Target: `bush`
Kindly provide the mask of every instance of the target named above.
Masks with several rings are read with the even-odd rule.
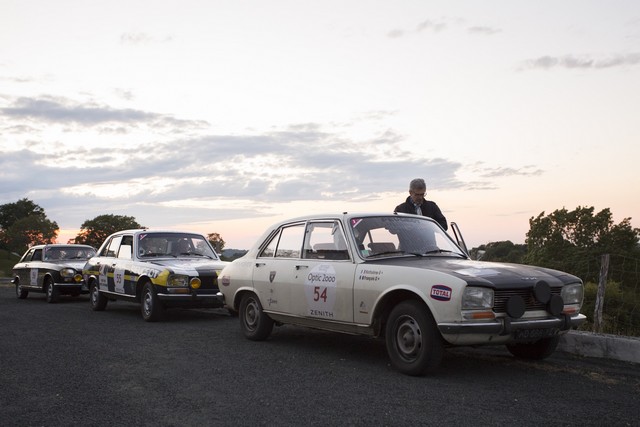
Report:
[[[640,336],[640,298],[632,292],[624,290],[619,282],[609,281],[605,287],[605,292],[602,318],[603,322],[601,332],[610,334],[632,336]],[[582,325],[580,329],[589,331],[593,330],[595,305],[597,294],[598,285],[588,281],[585,285],[585,290],[584,303],[581,312],[587,316],[587,322]]]

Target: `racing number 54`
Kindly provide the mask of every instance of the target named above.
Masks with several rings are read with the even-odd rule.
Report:
[[[321,298],[325,303],[327,300],[327,288],[325,287],[315,286],[314,289],[314,301],[319,301]]]

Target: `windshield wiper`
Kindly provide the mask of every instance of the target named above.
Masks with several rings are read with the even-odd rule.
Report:
[[[156,253],[150,252],[152,253],[146,253],[142,255],[140,255],[140,258],[149,257],[153,257],[166,256],[166,254],[164,253]]]
[[[454,255],[456,255],[460,257],[466,258],[465,256],[457,252],[454,252],[450,250],[438,249],[433,249],[435,250],[430,250],[424,253],[424,255],[427,255],[437,253],[444,253]]]
[[[393,251],[388,251],[371,254],[368,255],[367,258],[380,256],[384,255],[397,254],[405,254],[405,252],[400,250],[395,250]]]

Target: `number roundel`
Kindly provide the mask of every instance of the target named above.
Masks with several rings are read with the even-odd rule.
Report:
[[[334,309],[336,297],[336,289],[337,281],[335,269],[329,264],[319,264],[309,271],[305,279],[305,293],[310,316],[332,318],[334,317]]]

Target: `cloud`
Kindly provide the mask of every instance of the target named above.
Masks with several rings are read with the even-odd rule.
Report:
[[[415,28],[410,30],[398,29],[394,29],[388,32],[386,37],[393,38],[399,38],[403,37],[408,34],[417,34],[423,32],[427,32],[437,33],[443,31],[448,26],[442,22],[437,22],[430,20],[425,20],[417,24]]]
[[[0,108],[0,115],[13,119],[28,119],[45,123],[75,124],[85,126],[93,126],[108,123],[114,123],[133,124],[146,123],[164,127],[203,126],[207,122],[179,120],[170,116],[133,109],[118,109],[93,103],[86,103],[82,104],[58,97],[47,97],[35,98],[21,97],[14,100],[8,107]]]
[[[456,19],[453,20],[447,19],[437,21],[428,19],[419,23],[412,29],[405,29],[397,28],[392,30],[387,33],[387,37],[392,38],[400,38],[407,35],[418,34],[425,32],[434,33],[439,33],[449,29],[450,25],[447,21],[452,21],[455,27],[459,27],[464,24],[464,20]],[[501,32],[501,29],[493,27],[481,25],[474,25],[466,27],[466,31],[470,34],[475,35],[494,35]]]
[[[595,58],[590,56],[585,56],[577,57],[572,55],[558,56],[543,56],[533,59],[523,61],[519,68],[520,70],[537,69],[550,69],[554,68],[577,69],[604,69],[616,67],[622,67],[635,66],[640,64],[640,51],[634,53],[613,55],[608,57]]]
[[[427,20],[420,22],[416,27],[415,31],[419,33],[420,32],[424,31],[439,32],[445,29],[446,28],[446,24],[442,22],[435,22],[430,20]]]
[[[541,172],[529,166],[520,169],[476,167],[476,179],[460,180],[459,173],[469,167],[456,161],[417,155],[404,147],[406,137],[392,129],[386,129],[362,140],[356,140],[320,123],[294,123],[286,127],[256,134],[230,135],[211,133],[207,127],[196,128],[186,136],[165,133],[149,123],[162,122],[179,126],[186,122],[152,112],[84,104],[50,97],[16,99],[0,111],[0,116],[9,121],[13,133],[3,135],[6,140],[29,138],[9,148],[0,148],[0,204],[28,197],[51,211],[50,217],[58,213],[77,225],[104,212],[131,215],[142,220],[163,215],[175,222],[196,221],[204,217],[227,218],[248,218],[268,215],[292,202],[318,203],[340,201],[347,203],[370,201],[405,188],[409,179],[419,175],[426,179],[431,190],[462,189],[486,190],[497,188],[491,180],[497,177],[513,175],[531,176]],[[21,121],[29,121],[45,129],[50,123],[61,124],[71,121],[80,125],[78,132],[84,140],[91,141],[107,131],[110,138],[119,139],[118,129],[145,127],[146,139],[117,147],[90,143],[73,146],[56,140],[48,141],[45,131],[36,138]],[[374,118],[392,113],[379,111],[365,115]]]
[[[510,177],[511,176],[539,176],[543,174],[543,170],[539,169],[534,166],[528,165],[518,169],[513,168],[509,167],[487,168],[479,168],[477,171],[480,177],[485,178]]]

